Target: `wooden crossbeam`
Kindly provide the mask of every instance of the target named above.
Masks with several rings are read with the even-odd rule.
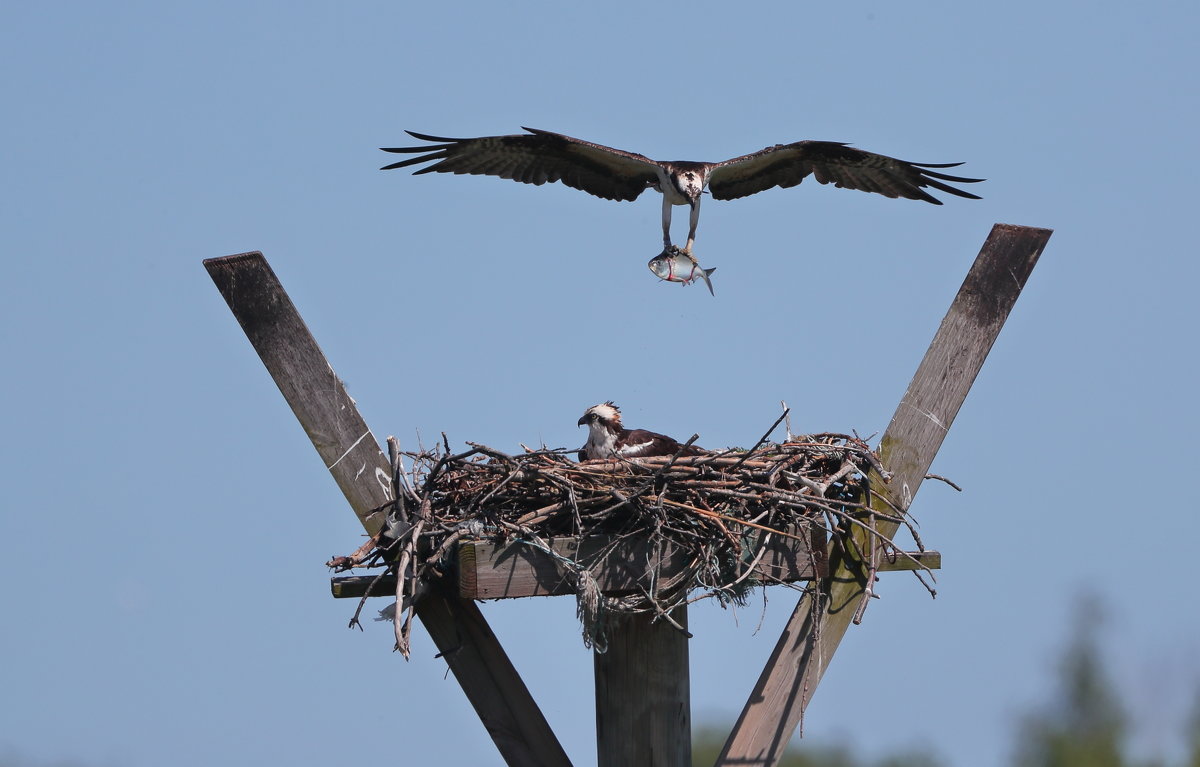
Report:
[[[206,268],[333,477],[368,533],[375,533],[381,525],[380,515],[370,513],[391,500],[390,466],[354,404],[261,252],[252,252],[204,261]],[[509,766],[569,767],[570,761],[476,604],[437,587],[417,605],[417,615],[441,653]]]
[[[566,594],[576,591],[552,556],[523,542],[514,541],[507,544],[480,542],[465,543],[458,546],[459,592],[464,598],[487,599]],[[556,556],[583,564],[596,563],[589,568],[601,592],[612,596],[646,590],[656,593],[665,587],[685,568],[691,555],[686,549],[666,544],[657,555],[647,538],[615,540],[604,535],[584,538],[559,538],[547,543]],[[760,577],[785,581],[807,580],[826,573],[825,530],[816,526],[805,539],[779,536],[771,537],[756,568]],[[748,560],[757,555],[758,549],[748,542],[743,555]],[[648,573],[659,572],[657,583],[652,583]]]
[[[907,510],[983,363],[1048,240],[1051,230],[995,224],[916,372],[880,443],[881,462],[894,474],[887,486],[876,476],[872,487],[898,508]],[[862,602],[870,581],[869,553],[872,545],[866,532],[855,529],[852,544],[830,559],[830,576],[822,582],[816,598],[804,596],[795,609],[748,700],[716,764],[743,767],[769,767],[777,764],[830,660]],[[888,538],[895,534],[898,525],[880,521],[876,529]],[[876,498],[875,508],[887,510],[883,499]]]
[[[503,546],[487,543],[465,543],[460,545],[460,567],[474,569],[473,575],[459,575],[459,597],[481,599],[566,595],[575,593],[574,588],[559,572],[552,558],[539,550],[522,547],[510,557],[505,551],[520,545]],[[815,557],[815,568],[807,555],[793,556],[781,545],[776,552],[769,552],[757,568],[766,583],[788,583],[824,577],[827,573],[827,554]],[[394,575],[331,577],[331,593],[336,598],[360,598],[368,596],[394,598],[396,581]],[[904,571],[922,569],[936,570],[941,568],[941,553],[936,551],[911,551],[885,557],[879,563],[878,572]],[[601,591],[607,595],[631,593],[628,579],[635,561],[632,553],[643,547],[631,545],[621,555],[621,564],[615,572],[600,570],[595,576]],[[561,556],[570,556],[580,549],[579,538],[558,538],[551,543],[551,549]],[[660,585],[677,569],[669,560],[661,569]],[[585,554],[605,544],[584,541],[582,547]],[[647,559],[641,558],[640,567],[645,568]]]

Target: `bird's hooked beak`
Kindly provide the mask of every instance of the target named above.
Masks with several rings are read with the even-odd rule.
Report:
[[[580,418],[577,423],[577,427],[586,424],[589,416],[585,415],[581,417]]]

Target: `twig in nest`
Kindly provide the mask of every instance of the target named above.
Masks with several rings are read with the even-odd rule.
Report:
[[[786,408],[783,412],[755,444],[730,470],[731,472],[735,471],[768,439],[770,435],[787,416],[791,410]]]
[[[428,499],[423,499],[416,519],[403,544],[395,566],[396,579],[395,600],[395,609],[393,624],[396,642],[395,647],[407,661],[410,654],[411,622],[405,619],[405,606],[406,587],[411,588],[415,595],[415,585],[408,586],[408,572],[410,564],[414,564],[416,546],[427,520],[431,519]],[[414,566],[415,570],[421,568]]]
[[[717,512],[698,508],[690,505],[670,500],[660,496],[656,498],[661,502],[672,506],[689,510],[706,517],[730,521],[742,525],[806,542],[805,538],[731,516],[721,514]]]
[[[867,559],[868,568],[863,586],[863,595],[854,615],[851,621],[856,625],[860,624],[870,599],[879,597],[874,592],[874,585],[877,580],[879,549],[881,545],[875,538],[870,538],[867,543],[869,552]],[[881,536],[875,528],[875,517],[872,513],[868,518],[868,523],[859,523],[875,536]]]
[[[360,599],[355,612],[349,622],[348,628],[353,628],[357,627],[362,630],[362,625],[359,618],[368,598],[372,593],[379,580],[385,576],[389,571],[385,569],[379,572],[372,581]]]
[[[350,555],[346,556],[336,556],[327,561],[326,566],[338,572],[343,572],[357,566],[367,560],[374,553],[381,536],[377,533],[370,538]]]
[[[962,492],[962,488],[954,482],[943,476],[931,473],[925,475],[923,479],[932,479],[941,481],[947,484],[957,491]]]

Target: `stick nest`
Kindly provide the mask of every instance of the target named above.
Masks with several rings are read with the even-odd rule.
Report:
[[[767,541],[776,535],[807,540],[815,527],[834,534],[869,509],[868,473],[888,477],[876,454],[859,437],[827,433],[791,437],[780,444],[761,440],[752,450],[732,449],[700,455],[578,462],[566,457],[578,451],[532,450],[513,456],[472,442],[468,451],[452,454],[443,435],[443,446],[419,452],[401,452],[390,438],[396,500],[377,511],[387,517],[383,531],[352,555],[330,561],[337,570],[380,564],[397,577],[396,647],[407,655],[412,606],[431,581],[453,570],[457,543],[472,540],[525,544],[549,552],[547,539],[559,536],[647,536],[652,547],[683,547],[689,565],[663,588],[655,571],[640,593],[617,596],[601,595],[591,575],[598,562],[554,557],[560,572],[575,585],[586,645],[603,645],[608,614],[649,612],[672,623],[671,609],[707,597],[740,604],[762,577],[754,569]]]

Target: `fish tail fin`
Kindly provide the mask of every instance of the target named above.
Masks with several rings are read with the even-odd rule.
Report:
[[[701,274],[711,294],[715,297],[715,293],[709,276],[716,271],[716,267],[706,269],[701,269]]]

